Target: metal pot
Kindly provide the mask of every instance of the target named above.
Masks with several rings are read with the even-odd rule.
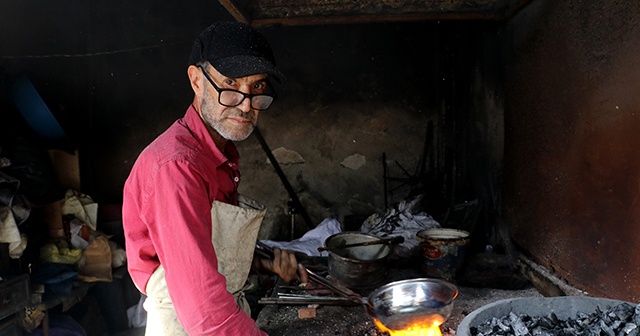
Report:
[[[374,235],[357,232],[343,232],[332,235],[325,240],[325,246],[328,250],[328,270],[329,274],[349,288],[359,290],[371,289],[381,284],[387,278],[388,268],[386,262],[391,253],[391,247],[387,244],[378,244],[341,248],[339,247],[344,245],[378,241],[382,238]]]

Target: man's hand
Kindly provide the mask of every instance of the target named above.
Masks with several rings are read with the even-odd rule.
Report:
[[[274,247],[273,252],[274,256],[272,260],[263,258],[259,258],[258,262],[259,268],[270,272],[277,275],[285,281],[289,282],[296,280],[302,283],[306,283],[308,280],[308,275],[305,268],[302,264],[299,264],[293,251],[283,250],[277,247]]]
[[[298,263],[294,252],[275,247],[274,250],[274,257],[272,265],[272,271],[285,281],[289,282],[293,280],[297,280],[303,283],[307,283],[307,275],[306,270],[303,265]]]

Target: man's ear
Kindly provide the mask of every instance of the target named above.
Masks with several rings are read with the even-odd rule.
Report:
[[[190,65],[187,70],[188,75],[190,84],[196,96],[201,96],[203,92],[204,89],[202,80],[203,76],[201,69],[197,66],[193,65]]]

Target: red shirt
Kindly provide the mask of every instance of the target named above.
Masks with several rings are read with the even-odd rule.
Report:
[[[144,293],[148,280],[157,267],[162,263],[168,289],[178,318],[188,335],[267,335],[258,329],[253,320],[242,311],[226,288],[226,279],[218,271],[218,264],[211,238],[211,207],[214,200],[237,205],[237,188],[239,181],[238,162],[239,156],[234,144],[230,140],[223,153],[216,146],[196,110],[191,105],[183,118],[178,120],[141,152],[124,186],[123,201],[123,224],[125,235],[128,269],[133,281],[139,290]]]

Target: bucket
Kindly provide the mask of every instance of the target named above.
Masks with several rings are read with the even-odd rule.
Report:
[[[636,303],[629,302],[612,299],[593,297],[561,296],[559,297],[525,297],[504,299],[492,302],[477,309],[467,315],[460,323],[457,328],[455,335],[460,336],[469,336],[479,334],[471,331],[482,325],[491,322],[492,319],[500,320],[504,316],[508,316],[513,313],[518,316],[527,315],[531,320],[536,321],[540,318],[548,318],[552,313],[555,319],[560,320],[574,319],[580,315],[589,316],[597,314],[598,318],[590,319],[584,319],[585,323],[596,321],[603,317],[607,316],[607,312],[621,304],[629,305],[629,307],[635,307]],[[614,313],[612,320],[616,320],[620,316],[619,313]],[[549,334],[542,330],[541,334]],[[570,324],[565,322],[558,325]],[[614,325],[611,320],[610,325]],[[577,335],[578,328],[575,333]]]
[[[328,253],[328,273],[348,288],[358,290],[365,290],[374,288],[382,283],[386,279],[388,271],[387,260],[391,252],[391,247],[386,244],[362,246],[331,250]],[[355,232],[343,232],[332,235],[325,240],[325,246],[331,248],[347,244],[377,241],[381,238],[370,234]]]
[[[419,231],[417,237],[423,257],[422,269],[427,277],[438,278],[449,281],[453,281],[456,277],[464,258],[466,247],[470,239],[470,233],[463,230],[447,228],[432,228]]]

